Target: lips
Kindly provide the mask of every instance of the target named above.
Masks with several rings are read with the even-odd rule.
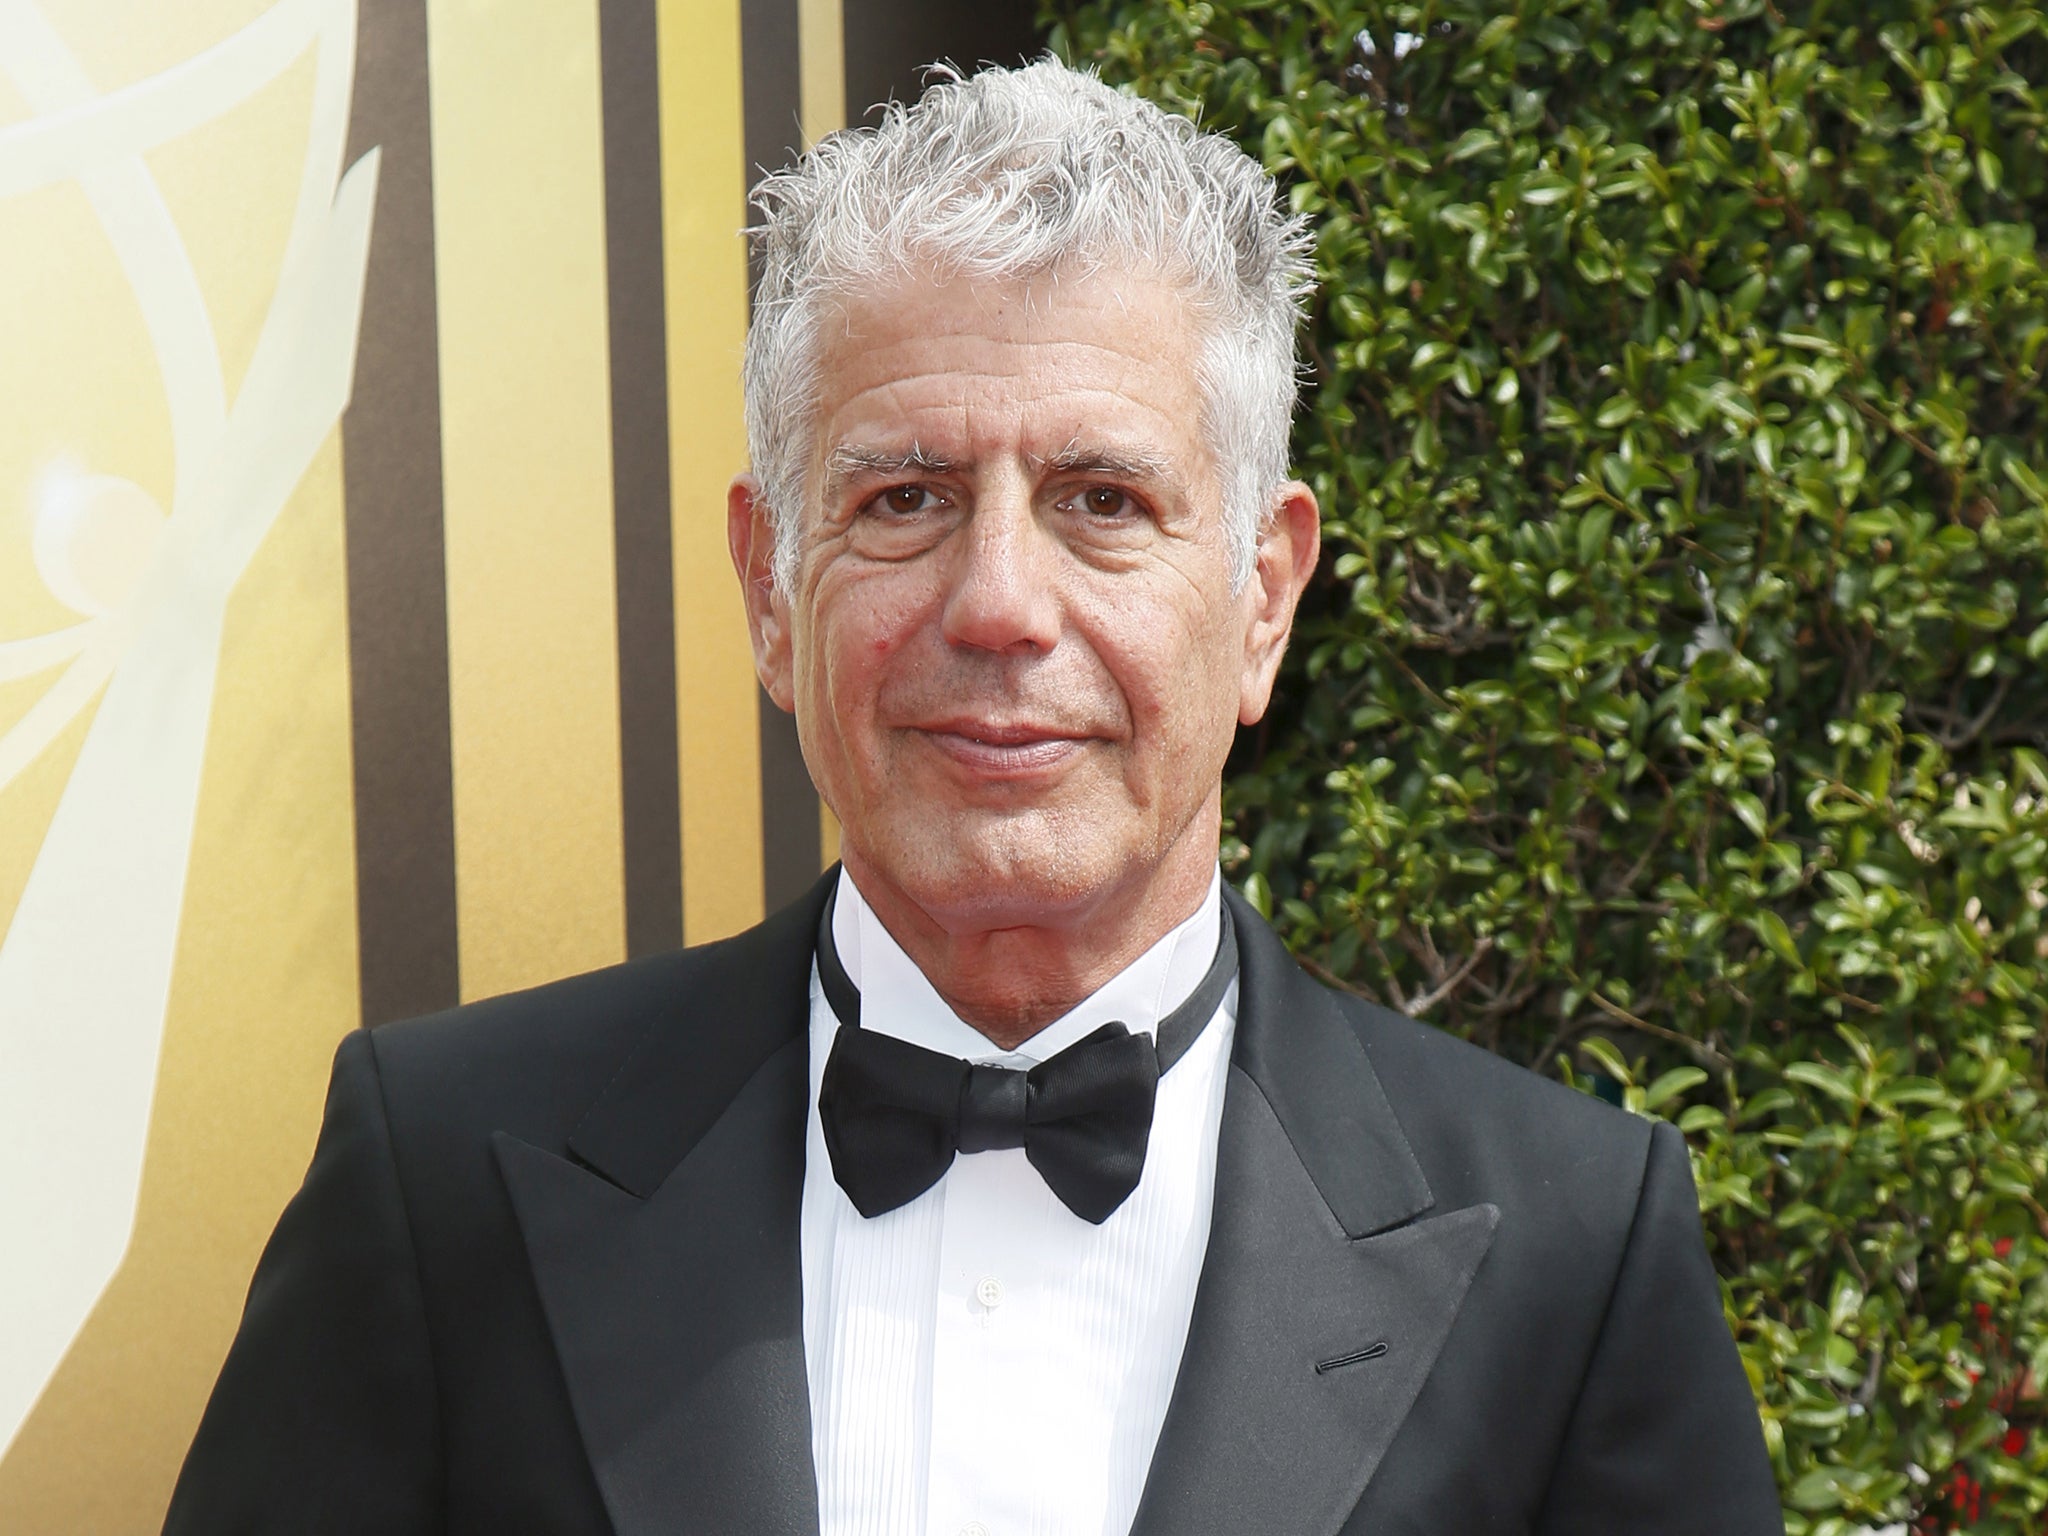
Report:
[[[1059,726],[1029,723],[950,720],[917,727],[919,733],[945,756],[978,774],[1003,777],[1032,775],[1056,768],[1083,750],[1094,735]]]
[[[1077,741],[1092,733],[1057,725],[1030,723],[1002,723],[970,719],[953,719],[924,725],[919,728],[930,734],[957,736],[981,745],[996,747],[1018,747],[1051,740]]]

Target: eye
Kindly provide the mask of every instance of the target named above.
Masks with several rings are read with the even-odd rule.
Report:
[[[901,485],[884,490],[876,496],[871,504],[876,510],[897,516],[910,516],[930,510],[941,504],[941,498],[923,486],[915,485]]]
[[[1093,517],[1105,520],[1123,516],[1135,510],[1135,503],[1129,494],[1113,486],[1092,486],[1084,490],[1075,498],[1073,504]]]

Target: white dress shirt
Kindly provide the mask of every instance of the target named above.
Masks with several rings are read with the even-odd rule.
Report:
[[[817,1111],[818,1083],[838,1024],[813,973],[810,1019],[811,1102],[800,1234],[805,1344],[822,1536],[1125,1536],[1132,1523],[1178,1370],[1210,1227],[1219,1125],[1238,995],[1235,981],[1187,1053],[1161,1079],[1142,1181],[1099,1228],[1068,1212],[1017,1148],[959,1156],[933,1189],[899,1209],[864,1220],[835,1182]],[[1221,923],[1219,874],[1197,912],[1074,1010],[1008,1054],[959,1019],[881,924],[842,870],[832,924],[839,957],[862,996],[861,1025],[973,1061],[1028,1068],[1114,1019],[1146,1034],[1198,985],[1213,959]]]

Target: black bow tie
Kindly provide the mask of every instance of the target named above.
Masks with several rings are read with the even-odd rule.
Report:
[[[1223,909],[1216,957],[1192,994],[1159,1023],[1155,1041],[1110,1022],[1027,1071],[964,1061],[860,1026],[860,997],[837,957],[832,937],[833,905],[828,901],[816,949],[822,990],[840,1023],[822,1077],[817,1105],[836,1180],[862,1215],[870,1219],[908,1203],[936,1184],[957,1154],[1020,1147],[1054,1194],[1077,1216],[1098,1225],[1135,1190],[1143,1170],[1158,1080],[1187,1051],[1221,1002],[1236,969],[1236,944],[1228,910]]]

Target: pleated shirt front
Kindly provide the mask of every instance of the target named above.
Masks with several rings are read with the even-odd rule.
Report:
[[[1161,1079],[1143,1176],[1130,1198],[1099,1227],[1074,1216],[1050,1192],[1020,1148],[959,1156],[931,1191],[873,1220],[862,1218],[835,1183],[816,1107],[820,1076],[838,1025],[813,973],[810,1021],[811,1099],[801,1226],[804,1333],[823,1536],[1127,1536],[1178,1372],[1209,1232],[1222,1101],[1238,1000],[1235,982],[1186,1055]],[[834,944],[862,999],[861,1024],[967,1060],[1028,1068],[1113,1019],[1145,1034],[1197,987],[1213,958],[1222,921],[1219,874],[1199,909],[1099,991],[1014,1052],[1004,1053],[953,1013],[841,873],[834,916]]]

